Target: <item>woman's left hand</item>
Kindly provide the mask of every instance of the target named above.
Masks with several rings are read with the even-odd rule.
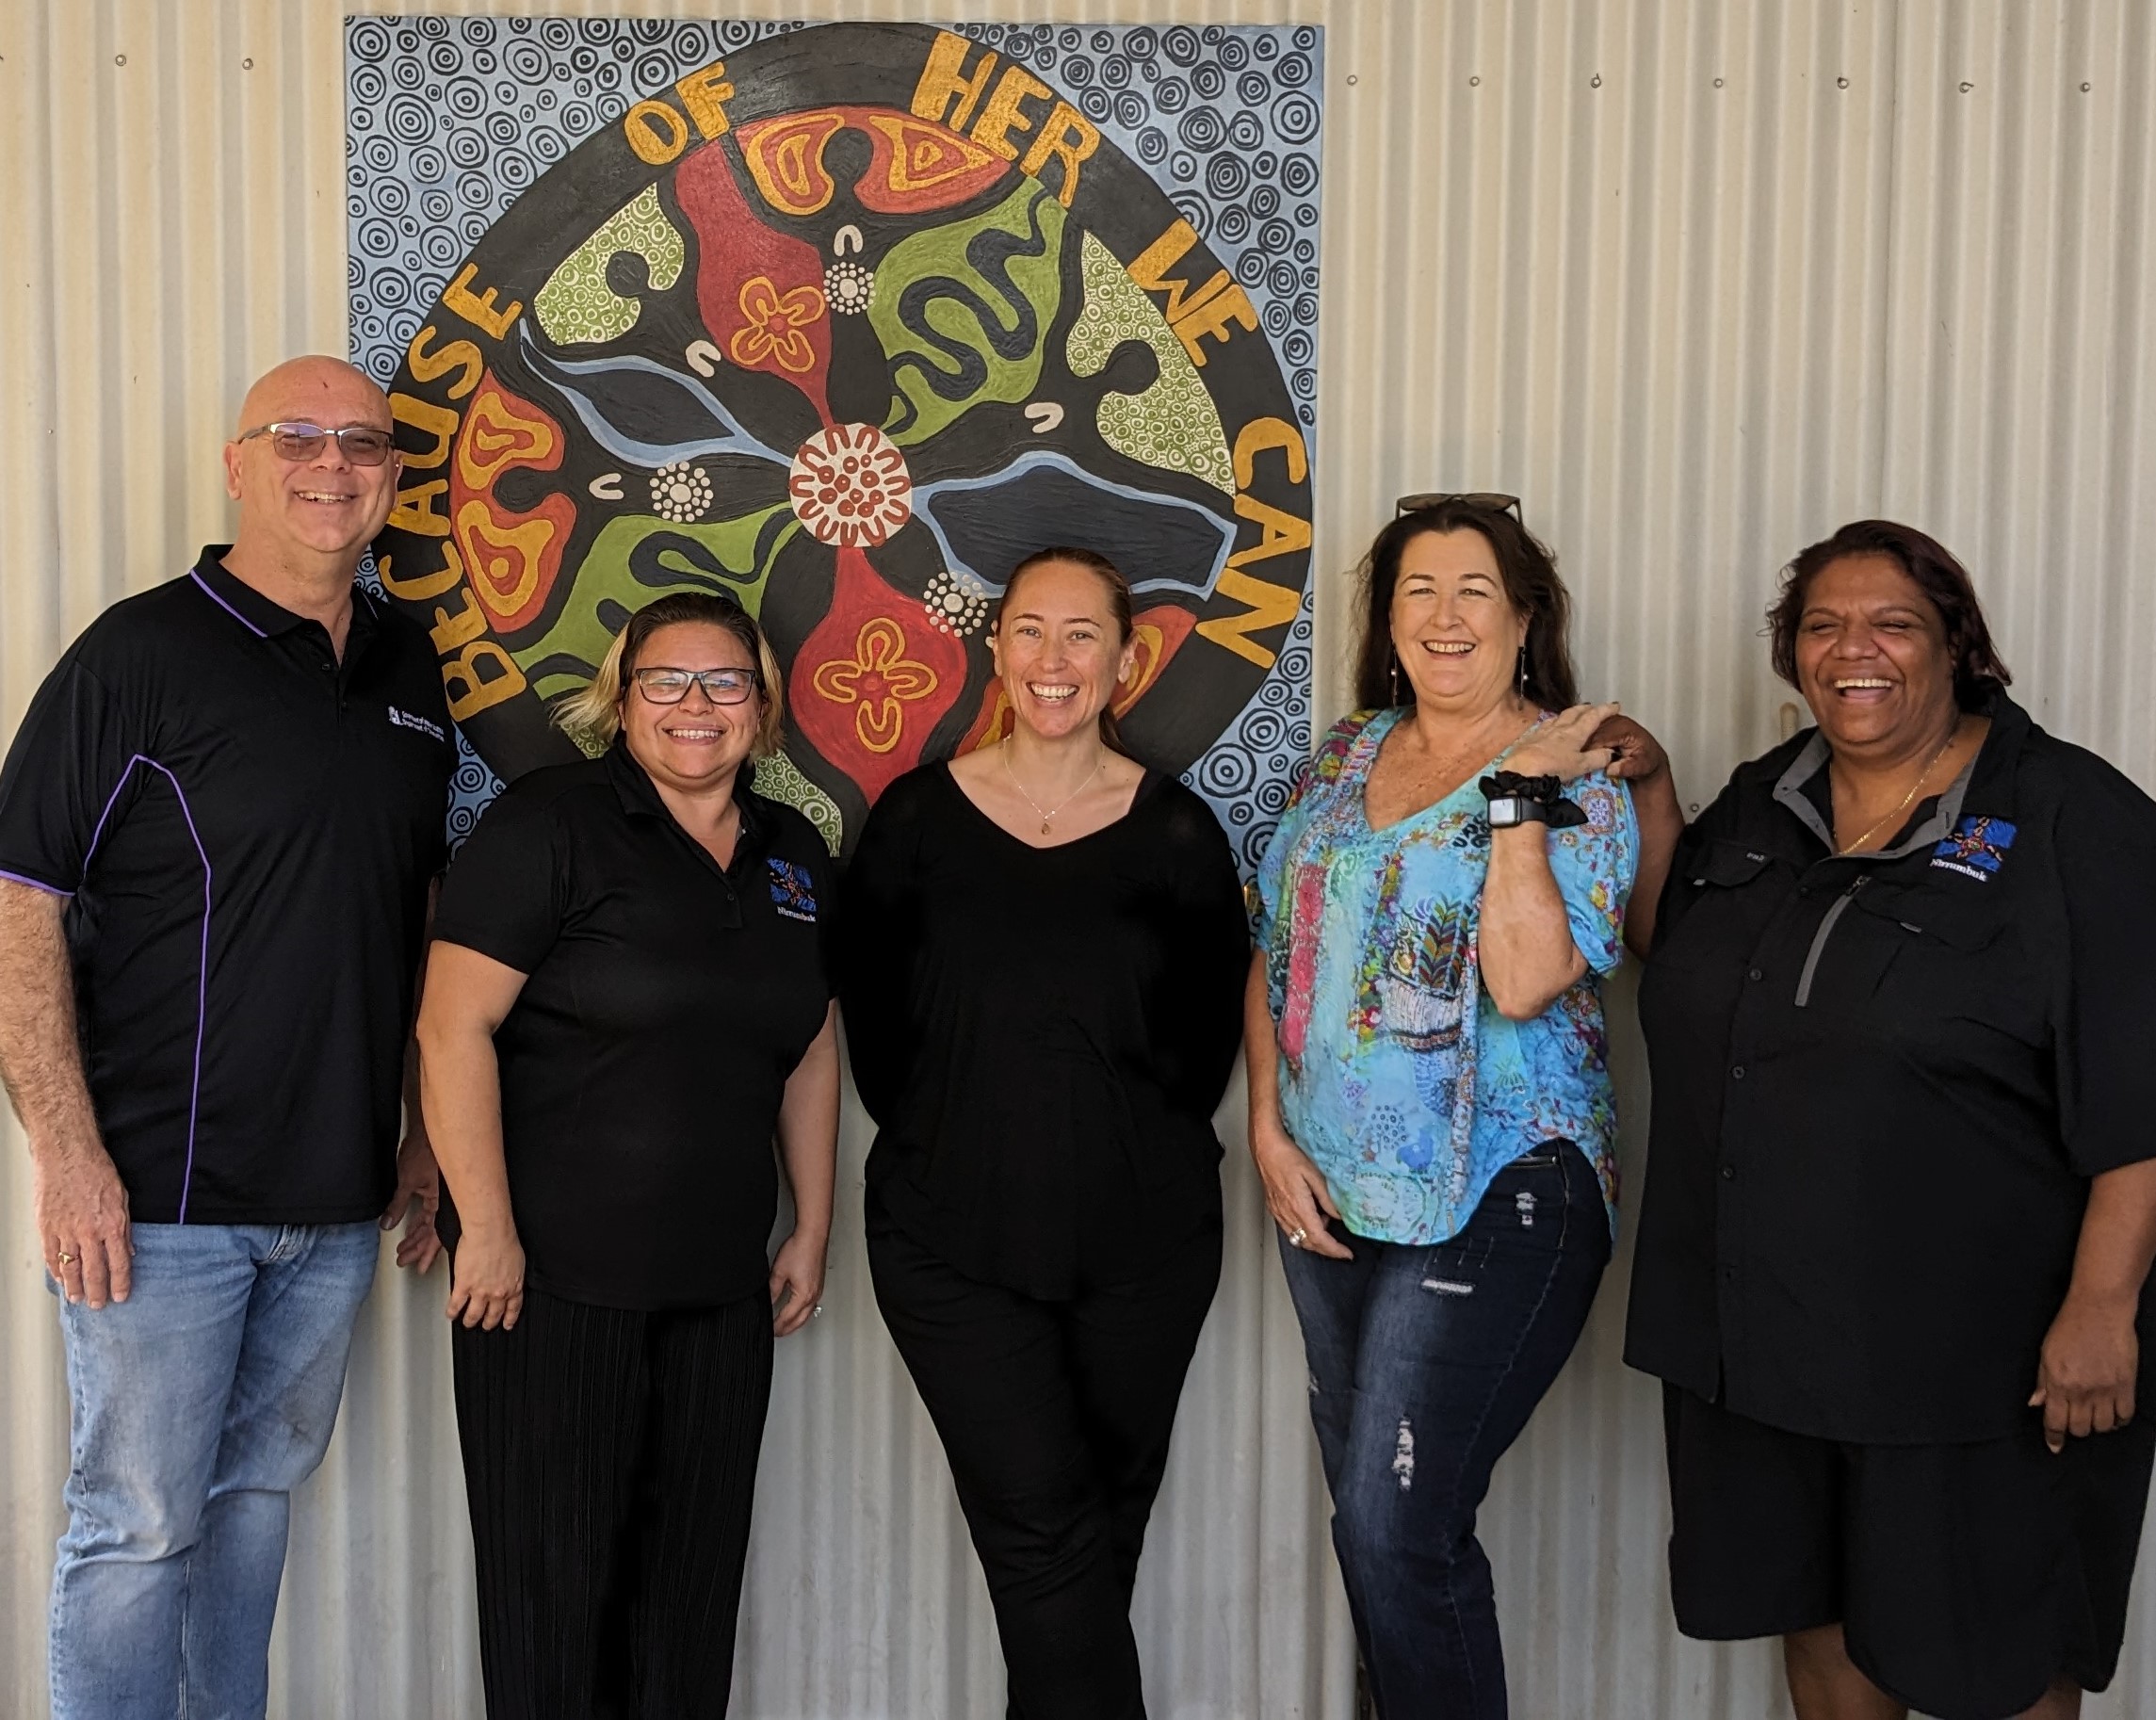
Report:
[[[1523,776],[1553,775],[1564,783],[1608,767],[1616,754],[1612,746],[1596,744],[1597,729],[1620,711],[1616,703],[1575,706],[1542,724],[1504,762],[1504,768]]]
[[[2054,1453],[2063,1450],[2069,1435],[2077,1437],[2113,1431],[2130,1421],[2134,1414],[2138,1349],[2133,1299],[2115,1305],[2068,1294],[2045,1339],[2040,1353],[2037,1387],[2028,1404],[2042,1408],[2045,1442]]]
[[[782,1339],[802,1329],[819,1309],[825,1276],[828,1239],[795,1230],[778,1249],[770,1276],[770,1292],[774,1310],[773,1332]]]

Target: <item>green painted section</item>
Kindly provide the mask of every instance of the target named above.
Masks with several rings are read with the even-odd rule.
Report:
[[[757,793],[793,807],[808,818],[833,854],[837,855],[843,839],[843,818],[839,806],[782,752],[755,762],[754,786]]]
[[[1104,442],[1127,457],[1151,466],[1191,474],[1232,496],[1235,491],[1232,461],[1219,414],[1189,354],[1155,303],[1096,236],[1083,235],[1080,266],[1086,300],[1066,341],[1066,358],[1074,376],[1098,375],[1118,347],[1135,339],[1150,347],[1159,363],[1157,380],[1137,395],[1108,393],[1100,400],[1095,421]]]
[[[926,441],[981,401],[1021,403],[1030,398],[1040,378],[1045,337],[1060,301],[1061,257],[1067,218],[1061,204],[1034,180],[1025,178],[1012,195],[983,216],[922,231],[900,242],[879,266],[868,317],[891,364],[895,397],[885,430],[903,446]]]
[[[646,189],[598,227],[555,271],[533,300],[533,312],[545,333],[557,345],[592,344],[616,339],[633,328],[641,311],[640,300],[615,293],[606,281],[607,268],[614,256],[627,252],[644,258],[653,290],[670,289],[679,278],[685,262],[685,243],[659,205],[656,186]]]
[[[753,614],[757,613],[772,564],[787,541],[802,528],[784,502],[734,520],[683,525],[646,515],[619,516],[604,527],[579,568],[562,575],[573,581],[568,604],[540,640],[512,653],[521,667],[532,674],[536,664],[549,664],[531,683],[540,698],[550,701],[587,683],[610,646],[615,631],[625,616],[671,591],[725,591]],[[638,557],[639,546],[657,536],[670,540]],[[784,516],[786,524],[765,533],[776,516]],[[643,577],[632,569],[632,556],[642,565]]]

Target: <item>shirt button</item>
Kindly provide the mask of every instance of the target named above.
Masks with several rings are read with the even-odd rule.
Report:
[[[1734,1167],[1725,1165],[1721,1168],[1720,1175],[1724,1181],[1733,1181],[1735,1175]]]
[[[1743,1079],[1746,1072],[1743,1065],[1735,1065],[1730,1072],[1733,1079]]]
[[[1749,969],[1747,973],[1747,979],[1754,982],[1759,982],[1763,977],[1762,970],[1755,966]]]

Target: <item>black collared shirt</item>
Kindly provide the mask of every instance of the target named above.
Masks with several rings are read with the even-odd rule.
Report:
[[[113,606],[73,643],[39,690],[0,773],[0,874],[72,898],[66,916],[86,1072],[100,1126],[139,1223],[310,1224],[356,1222],[380,1214],[392,1188],[404,1050],[429,882],[445,861],[445,811],[455,751],[435,652],[421,629],[357,588],[342,662],[322,625],[288,612],[228,573],[213,544],[189,574]]]
[[[823,1025],[830,995],[822,927],[829,888],[829,852],[806,818],[740,787],[741,826],[731,866],[724,868],[673,819],[643,771],[619,742],[600,759],[533,771],[515,782],[490,806],[450,869],[437,911],[434,933],[529,976],[495,1036],[510,1189],[529,1282],[566,1299],[632,1309],[712,1306],[765,1287],[778,1190],[773,1138],[786,1082]]]
[[[2026,1423],[2041,1341],[2066,1292],[2091,1176],[2156,1154],[2156,804],[2100,757],[2047,735],[2002,694],[1978,757],[1944,794],[1922,803],[1885,854],[1835,856],[1824,740],[1813,730],[1738,770],[1717,801],[1683,835],[1662,899],[1640,1004],[1653,1076],[1652,1141],[1639,1225],[1627,1360],[1754,1419],[1814,1436],[1870,1443],[1951,1442],[2001,1436]]]

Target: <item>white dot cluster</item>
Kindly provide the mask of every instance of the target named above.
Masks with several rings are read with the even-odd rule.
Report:
[[[830,308],[835,314],[851,316],[864,313],[871,306],[874,295],[874,274],[867,267],[849,261],[839,260],[827,265],[824,273],[825,297]]]
[[[653,511],[664,519],[684,525],[701,519],[712,501],[712,486],[705,469],[681,462],[660,466],[650,481]]]
[[[985,587],[969,576],[946,571],[937,575],[929,583],[924,595],[924,609],[931,625],[940,631],[955,637],[966,637],[977,631],[986,617],[991,596]]]

